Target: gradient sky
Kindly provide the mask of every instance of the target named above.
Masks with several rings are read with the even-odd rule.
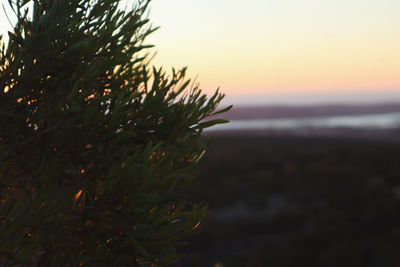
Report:
[[[157,55],[152,63],[169,69],[173,66],[177,68],[189,66],[188,77],[196,77],[205,92],[212,92],[218,87],[229,96],[286,95],[304,95],[316,93],[331,95],[351,93],[379,94],[383,92],[400,93],[400,0],[219,0],[151,0],[150,18],[154,25],[162,27],[147,40],[156,45]],[[1,9],[0,29],[3,33],[8,23]],[[8,0],[0,0],[2,4]]]
[[[243,0],[204,0],[200,1],[184,0],[152,0],[150,17],[154,24],[162,27],[149,39],[156,45],[158,53],[153,63],[169,67],[189,66],[189,76],[197,76],[202,88],[210,92],[219,86],[228,95],[260,95],[325,93],[330,94],[361,93],[400,92],[400,0]]]

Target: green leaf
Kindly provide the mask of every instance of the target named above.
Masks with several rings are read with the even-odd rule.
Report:
[[[70,53],[83,48],[85,47],[85,41],[80,41],[78,42],[73,44],[65,51],[68,53]]]
[[[148,254],[145,248],[137,241],[132,233],[127,233],[127,234],[129,238],[129,240],[133,245],[136,251],[137,251],[143,256],[149,255]]]
[[[202,129],[211,127],[217,124],[221,124],[230,122],[228,120],[220,119],[215,119],[217,120],[212,120],[204,122],[197,124],[199,125],[195,127],[197,128],[201,128]]]
[[[233,105],[231,105],[227,107],[217,111],[210,114],[210,116],[214,116],[218,114],[224,113],[232,109]]]
[[[150,203],[157,203],[161,201],[161,198],[160,197],[145,193],[136,193],[137,198],[144,200]]]

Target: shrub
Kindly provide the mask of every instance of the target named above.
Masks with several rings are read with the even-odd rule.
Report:
[[[183,200],[175,193],[177,188],[184,186],[192,178],[192,171],[205,151],[207,145],[202,137],[202,130],[224,120],[203,120],[227,109],[215,111],[223,96],[217,91],[209,99],[185,77],[185,70],[173,71],[169,76],[161,69],[149,69],[149,59],[143,51],[151,46],[144,44],[145,37],[154,31],[145,16],[149,1],[136,1],[129,10],[119,9],[119,0],[16,0],[11,6],[17,19],[13,32],[9,32],[9,42],[0,49],[0,168],[0,264],[8,266],[22,264],[33,266],[135,266],[151,264],[167,265],[177,260],[176,250],[185,235],[195,231],[206,211],[206,205],[195,205]]]

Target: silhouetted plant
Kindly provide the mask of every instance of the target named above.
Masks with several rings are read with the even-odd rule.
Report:
[[[175,71],[169,76],[161,69],[149,70],[149,60],[142,50],[151,47],[144,44],[145,37],[154,31],[144,16],[150,0],[136,1],[129,10],[119,9],[119,0],[9,0],[17,21],[7,44],[2,46],[0,53],[0,259],[2,266],[24,265],[35,266],[135,266],[151,263],[165,265],[177,260],[175,248],[181,244],[182,237],[195,230],[206,212],[206,205],[197,206],[176,197],[175,189],[184,185],[191,177],[193,168],[204,153],[206,145],[202,136],[203,129],[225,121],[221,120],[204,121],[205,118],[228,109],[215,111],[223,96],[218,91],[208,99],[197,86],[190,86],[190,82],[184,78],[186,69]]]

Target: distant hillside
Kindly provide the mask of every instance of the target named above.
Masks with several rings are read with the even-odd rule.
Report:
[[[388,103],[386,104],[375,104],[353,105],[326,105],[304,106],[269,106],[247,107],[234,107],[228,112],[224,114],[224,118],[231,120],[244,119],[257,119],[280,118],[293,118],[308,117],[331,116],[378,114],[396,112],[400,112],[400,103]]]

